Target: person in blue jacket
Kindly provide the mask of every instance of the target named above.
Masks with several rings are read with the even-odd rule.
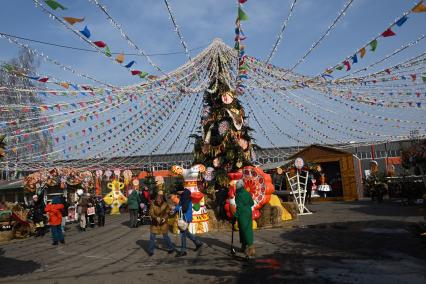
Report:
[[[182,209],[182,214],[184,219],[188,224],[192,222],[192,208],[191,193],[189,189],[185,188],[178,188],[177,193],[180,197],[179,203],[172,212],[177,213]],[[186,238],[187,238],[194,242],[195,246],[195,252],[203,245],[202,242],[189,232],[188,227],[185,231],[180,230],[181,246],[181,250],[176,254],[176,258],[177,257],[187,256],[186,249]]]

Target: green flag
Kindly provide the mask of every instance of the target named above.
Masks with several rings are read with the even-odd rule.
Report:
[[[238,18],[240,21],[244,21],[248,20],[248,17],[246,13],[239,7],[238,10]]]
[[[56,10],[58,8],[59,8],[63,10],[68,9],[62,5],[61,4],[54,0],[45,0],[45,2],[51,9]]]
[[[110,50],[108,46],[106,46],[104,51],[106,56],[111,57],[112,55]]]
[[[10,73],[14,71],[14,67],[12,65],[8,64],[4,64],[2,67],[8,72]]]
[[[377,40],[376,39],[370,42],[371,51],[375,51],[377,47]]]
[[[422,76],[422,80],[425,84],[426,82],[426,73],[423,73]]]
[[[139,77],[143,79],[144,78],[149,74],[147,72],[143,72],[143,70],[139,75]]]
[[[336,67],[337,70],[341,70],[344,68],[342,67],[344,66],[340,65]]]

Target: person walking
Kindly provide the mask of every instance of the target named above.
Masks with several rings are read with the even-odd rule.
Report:
[[[53,240],[52,245],[58,245],[58,242],[65,243],[64,236],[62,232],[61,226],[62,218],[62,212],[64,208],[64,206],[61,202],[60,198],[58,197],[54,197],[51,203],[48,204],[45,209],[45,212],[49,214],[49,224],[51,229],[52,239]]]
[[[95,217],[96,213],[95,204],[95,198],[89,193],[87,193],[88,197],[88,204],[86,216],[88,223],[88,225],[92,228],[96,227],[95,226]]]
[[[173,212],[175,214],[181,211],[182,213],[182,217],[187,224],[192,223],[192,207],[191,194],[190,190],[186,188],[182,188],[177,190],[177,194],[180,196],[179,203],[174,209]],[[202,247],[203,243],[199,240],[192,234],[188,231],[188,226],[186,226],[185,230],[180,230],[181,246],[181,250],[176,254],[176,258],[177,257],[187,256],[186,248],[187,250],[186,243],[186,238],[190,239],[195,245],[195,252]]]
[[[61,195],[60,197],[60,201],[64,206],[64,208],[62,210],[62,216],[61,229],[63,234],[65,233],[66,219],[67,215],[68,217],[68,212],[69,204],[66,199],[64,195]]]
[[[78,205],[78,212],[80,220],[79,219],[80,229],[81,231],[85,231],[86,230],[87,218],[86,213],[87,215],[87,210],[89,202],[89,199],[87,195],[88,194],[82,193],[79,198]]]
[[[166,203],[164,194],[161,190],[157,195],[154,202],[151,207],[149,213],[151,218],[150,235],[150,239],[148,247],[148,255],[151,256],[154,254],[155,243],[157,234],[162,234],[163,238],[167,245],[167,250],[169,254],[174,253],[174,246],[171,241],[168,235],[168,218],[171,211],[170,206]]]
[[[30,207],[29,217],[33,222],[36,228],[35,231],[35,237],[44,236],[45,232],[44,215],[45,210],[45,206],[43,200],[37,195],[33,195],[31,209]]]
[[[96,212],[98,223],[98,227],[105,226],[105,225],[106,205],[101,195],[96,200]]]
[[[138,224],[138,212],[141,201],[140,195],[139,194],[137,190],[131,190],[131,192],[129,196],[128,197],[128,207],[130,214],[130,227],[133,228],[137,228]]]
[[[253,244],[254,240],[253,234],[252,213],[252,207],[254,204],[253,200],[249,192],[245,189],[243,180],[239,180],[236,184],[236,194],[235,199],[236,207],[236,211],[234,215],[238,222],[240,241],[242,245],[241,250],[245,253],[248,258],[254,255],[254,248]]]

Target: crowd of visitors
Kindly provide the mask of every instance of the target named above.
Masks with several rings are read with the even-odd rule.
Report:
[[[199,250],[203,244],[200,240],[189,231],[189,225],[192,221],[192,202],[190,190],[180,185],[173,193],[179,197],[179,203],[168,202],[164,192],[160,190],[153,197],[145,186],[142,190],[133,189],[128,193],[127,206],[130,217],[129,228],[137,228],[144,218],[149,218],[150,228],[150,233],[147,251],[149,256],[153,256],[157,235],[161,234],[166,244],[168,253],[175,253],[175,246],[168,235],[169,227],[169,217],[178,216],[178,224],[180,239],[180,250],[176,253],[176,257],[182,257],[187,255],[187,238],[195,244],[195,251]],[[29,217],[36,226],[36,237],[44,236],[47,223],[50,227],[53,245],[65,244],[65,229],[66,219],[70,205],[64,196],[55,196],[46,206],[42,197],[34,195],[30,208]],[[105,226],[105,218],[107,211],[107,207],[101,195],[97,197],[78,189],[77,193],[76,212],[78,216],[78,228],[83,233],[88,227],[94,228],[96,219],[98,227]],[[239,224],[240,238],[243,252],[250,256],[254,254],[251,208],[253,204],[250,194],[245,190],[243,184],[239,182],[234,201],[236,205],[235,217]]]

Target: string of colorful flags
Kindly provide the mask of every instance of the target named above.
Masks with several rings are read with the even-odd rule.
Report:
[[[374,38],[360,48],[353,54],[347,57],[339,63],[332,67],[327,68],[324,73],[326,74],[330,74],[337,70],[343,70],[347,71],[351,70],[353,64],[358,63],[358,55],[360,59],[364,58],[368,50],[372,52],[376,51],[380,39],[394,36],[397,34],[392,30],[395,26],[400,28],[409,18],[408,16],[412,13],[421,13],[426,12],[426,7],[422,0],[416,4],[416,5],[387,27],[384,31],[380,33]]]

